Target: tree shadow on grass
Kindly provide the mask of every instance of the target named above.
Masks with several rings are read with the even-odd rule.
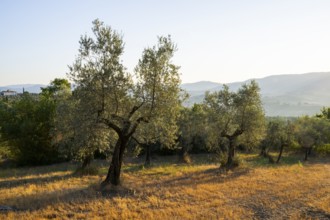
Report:
[[[22,186],[32,184],[40,185],[43,184],[50,183],[54,182],[68,179],[73,177],[77,177],[78,176],[74,173],[69,173],[71,174],[61,175],[57,175],[45,177],[39,177],[24,179],[20,179],[8,180],[0,181],[0,189],[10,189],[10,188]]]
[[[69,207],[67,209],[75,209],[81,204],[101,199],[110,199],[116,197],[124,198],[139,197],[144,195],[144,190],[149,187],[157,189],[156,185],[161,184],[162,188],[169,188],[175,186],[193,186],[197,184],[215,183],[219,183],[232,180],[250,172],[248,169],[239,169],[232,172],[231,171],[225,174],[220,172],[218,167],[201,171],[185,174],[183,176],[171,178],[167,178],[164,180],[155,181],[151,184],[142,185],[134,189],[128,188],[133,184],[125,184],[122,186],[110,186],[106,188],[101,188],[99,181],[88,186],[80,187],[78,186],[75,188],[63,190],[59,190],[30,195],[22,195],[9,198],[1,201],[1,205],[11,206],[21,212],[32,211],[39,210],[49,206],[56,206],[58,203]],[[57,181],[66,178],[75,177],[71,173],[70,175],[45,178],[42,180],[32,179],[30,183],[34,183],[40,185],[50,181]],[[23,180],[13,183],[17,185],[24,184]]]
[[[320,208],[316,208],[311,206],[302,199],[298,199],[294,201],[289,202],[273,203],[268,201],[277,201],[283,199],[279,194],[273,194],[267,190],[259,190],[252,195],[240,198],[230,202],[229,205],[238,205],[252,211],[254,218],[252,219],[291,219],[287,217],[293,214],[300,216],[292,219],[330,219],[330,213],[327,211]]]
[[[217,183],[221,183],[234,180],[235,179],[241,176],[246,175],[252,170],[248,168],[237,168],[233,170],[231,170],[227,172],[218,168],[212,168],[210,169],[194,172],[192,172],[176,178],[170,178],[166,180],[162,180],[155,182],[154,183],[145,185],[146,188],[151,187],[158,184],[165,188],[169,188],[177,186],[195,186],[199,184]]]
[[[62,190],[58,190],[50,192],[46,192],[41,194],[36,195],[18,196],[13,198],[9,198],[1,201],[2,205],[13,207],[15,212],[29,212],[43,209],[52,205],[55,211],[57,209],[56,205],[60,204],[65,206],[68,210],[68,212],[77,213],[82,211],[78,204],[83,204],[87,202],[90,202],[101,199],[110,199],[116,197],[126,198],[135,196],[134,191],[128,188],[122,186],[114,187],[109,187],[108,189],[104,189],[100,187],[100,183],[95,183],[85,187],[79,187],[70,189]],[[83,210],[84,212],[88,212],[88,207],[87,210]]]
[[[301,215],[302,218],[311,219],[330,219],[330,212],[324,211],[326,210],[319,209],[312,207],[309,206],[305,212]]]
[[[91,198],[88,192],[90,190],[87,188],[74,188],[76,189],[64,190],[63,191],[59,190],[50,192],[46,192],[41,194],[35,195],[19,196],[12,198],[5,199],[5,200],[1,202],[7,206],[15,207],[15,209],[22,212],[27,211],[32,211],[41,209],[51,205],[54,205],[58,203],[69,203],[73,202],[80,201]]]

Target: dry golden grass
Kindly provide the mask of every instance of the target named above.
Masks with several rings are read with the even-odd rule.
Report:
[[[122,178],[123,182],[121,186],[100,190],[99,185],[104,176],[87,176],[81,177],[73,175],[74,166],[65,164],[31,169],[13,169],[1,171],[0,178],[0,205],[14,206],[20,211],[0,213],[0,219],[163,219],[330,219],[330,159],[325,159],[304,164],[293,162],[289,165],[273,165],[261,166],[255,156],[245,157],[249,162],[242,167],[227,173],[220,172],[216,164],[199,163],[198,165],[159,164],[147,169],[135,164],[125,164],[124,171]],[[102,167],[103,174],[107,167]]]

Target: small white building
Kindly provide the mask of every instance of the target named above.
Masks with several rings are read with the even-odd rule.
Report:
[[[0,94],[2,96],[16,96],[17,94],[17,92],[15,91],[9,90],[9,89],[5,91],[2,91]]]

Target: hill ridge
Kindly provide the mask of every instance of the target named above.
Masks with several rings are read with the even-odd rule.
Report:
[[[309,72],[311,73],[272,75],[261,78],[253,78],[238,82],[226,83],[232,91],[236,90],[243,84],[250,82],[251,80],[255,80],[259,85],[266,115],[271,116],[290,116],[313,115],[319,112],[323,106],[330,106],[330,80],[330,72]],[[184,104],[189,107],[195,103],[201,103],[204,97],[206,91],[214,92],[222,89],[223,84],[219,83],[218,87],[214,87],[214,82],[211,82],[208,88],[203,80],[203,86],[199,88],[199,82],[194,83],[195,88],[191,91],[191,83],[186,91],[190,94],[189,100]],[[186,84],[182,84],[183,89],[187,88]]]

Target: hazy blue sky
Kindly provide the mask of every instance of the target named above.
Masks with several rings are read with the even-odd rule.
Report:
[[[319,71],[330,71],[330,0],[229,0],[224,1],[218,0],[120,0],[91,0],[87,1],[79,0],[0,0],[0,85],[4,85],[24,83],[41,83],[46,84],[56,77],[66,77],[67,65],[72,64],[77,53],[79,37],[83,34],[91,34],[92,20],[98,18],[123,34],[125,43],[125,54],[122,58],[129,71],[133,69],[141,55],[144,47],[154,45],[157,41],[157,36],[171,34],[178,47],[175,59],[176,64],[181,66],[182,82],[191,82],[207,80],[223,83],[261,77],[274,74],[289,74]]]

